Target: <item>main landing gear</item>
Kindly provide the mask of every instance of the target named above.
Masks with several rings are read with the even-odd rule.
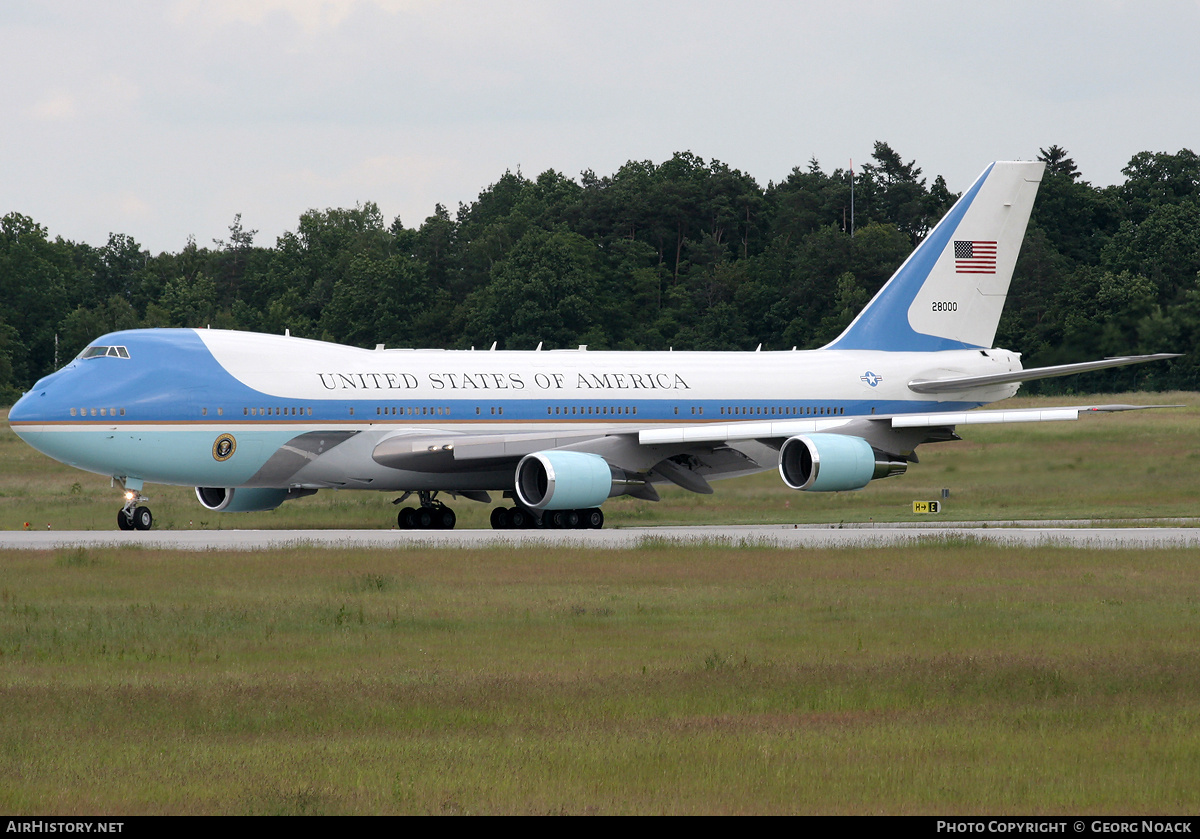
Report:
[[[497,530],[514,529],[599,529],[603,527],[604,515],[600,508],[572,510],[548,510],[538,514],[524,506],[517,505],[512,507],[497,507],[492,510],[490,520],[492,528]],[[456,523],[456,516],[453,510],[437,499],[437,491],[406,492],[401,498],[393,500],[393,504],[402,504],[415,493],[420,499],[420,507],[405,507],[397,514],[397,525],[402,530],[452,530]]]
[[[456,515],[454,511],[436,498],[437,492],[418,491],[421,506],[418,508],[404,507],[397,516],[398,527],[403,530],[416,529],[453,529],[456,523]],[[409,498],[409,492],[392,503],[398,504]]]
[[[144,498],[138,491],[128,490],[125,494],[125,503],[122,509],[117,513],[117,524],[120,530],[150,530],[153,522],[153,517],[149,508],[138,504]]]
[[[598,508],[575,510],[556,510],[544,511],[539,519],[528,509],[518,506],[508,508],[498,507],[493,509],[490,520],[493,529],[528,529],[532,528],[561,529],[599,529],[603,527],[604,517],[602,511]]]

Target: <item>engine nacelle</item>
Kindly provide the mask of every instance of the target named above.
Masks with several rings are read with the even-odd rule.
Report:
[[[197,487],[195,491],[199,501],[206,509],[224,512],[245,512],[273,510],[287,500],[314,494],[318,490],[265,488],[219,488]]]
[[[902,474],[906,471],[907,462],[892,460],[886,455],[875,450],[866,440],[859,437],[824,433],[789,438],[780,449],[779,472],[785,484],[791,489],[820,492],[854,490],[861,489],[872,480]]]
[[[535,510],[559,510],[592,508],[598,506],[611,496],[625,494],[630,482],[642,487],[643,481],[627,482],[623,471],[612,467],[598,454],[553,450],[533,453],[521,458],[516,471],[516,495],[522,504]]]

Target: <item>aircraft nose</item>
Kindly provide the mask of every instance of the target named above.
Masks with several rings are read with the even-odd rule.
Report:
[[[35,398],[32,391],[26,393],[10,408],[8,417],[10,422],[27,421],[34,418],[34,403]]]
[[[39,379],[12,407],[9,412],[9,422],[26,422],[53,419],[61,419],[61,401],[65,394],[64,387],[60,384],[64,376],[68,376],[72,365],[61,369]]]

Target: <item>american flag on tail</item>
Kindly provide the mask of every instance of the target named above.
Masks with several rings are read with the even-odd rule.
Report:
[[[995,274],[997,265],[997,241],[954,240],[954,245],[956,274],[972,273]]]

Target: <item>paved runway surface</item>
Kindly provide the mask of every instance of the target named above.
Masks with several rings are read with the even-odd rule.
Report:
[[[140,546],[184,550],[254,550],[300,546],[371,548],[382,549],[419,545],[462,548],[501,545],[565,545],[611,549],[634,548],[660,542],[688,544],[701,542],[792,547],[877,546],[909,543],[921,539],[958,537],[1003,544],[1036,545],[1046,544],[1098,548],[1200,547],[1200,527],[1171,527],[1032,526],[1033,522],[1002,523],[990,522],[948,526],[862,525],[781,525],[658,527],[568,531],[560,530],[532,530],[510,531],[476,530],[434,531],[364,530],[259,531],[249,530],[155,531],[0,531],[0,549],[52,549],[66,547]]]

